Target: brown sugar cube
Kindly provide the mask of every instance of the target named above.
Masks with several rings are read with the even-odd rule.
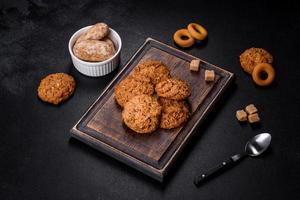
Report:
[[[243,110],[237,110],[236,113],[236,117],[238,120],[239,121],[244,122],[242,121],[247,121],[247,113]]]
[[[249,123],[255,123],[260,121],[260,119],[258,113],[256,113],[248,115],[248,119]]]
[[[199,71],[200,64],[200,60],[198,59],[194,59],[196,60],[192,60],[190,63],[190,70],[193,71]]]
[[[256,113],[258,110],[254,105],[255,104],[249,104],[248,107],[247,105],[245,109],[246,111],[249,115],[252,114]]]
[[[211,82],[209,81],[214,81],[215,77],[215,74],[213,70],[205,70],[205,81]]]

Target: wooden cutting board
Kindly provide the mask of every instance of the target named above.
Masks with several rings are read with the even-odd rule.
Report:
[[[201,61],[201,67],[199,72],[190,72],[189,67],[190,61],[197,58],[193,56],[150,38],[148,38],[119,73],[115,77],[98,98],[71,130],[71,136],[72,136],[93,147],[162,182],[166,173],[174,162],[176,158],[187,142],[191,138],[197,127],[213,106],[216,101],[224,91],[233,78],[233,74],[225,70],[200,59]],[[160,60],[168,66],[173,77],[184,79],[191,86],[192,94],[188,99],[191,110],[191,116],[188,122],[182,127],[169,130],[159,129],[149,135],[140,135],[136,134],[125,126],[122,122],[121,115],[122,110],[115,101],[114,96],[114,87],[131,72],[138,63],[149,59]],[[216,75],[215,81],[207,84],[204,79],[204,73],[205,69],[214,70]]]

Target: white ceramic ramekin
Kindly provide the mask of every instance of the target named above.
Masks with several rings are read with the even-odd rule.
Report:
[[[80,35],[84,34],[91,26],[87,26],[79,30],[73,34],[69,41],[68,48],[69,48],[69,52],[71,56],[73,64],[77,70],[83,74],[88,76],[95,77],[103,76],[113,71],[119,65],[120,57],[120,53],[122,45],[122,42],[120,37],[118,33],[112,29],[110,27],[110,32],[108,36],[112,41],[115,45],[116,51],[115,55],[107,60],[100,62],[90,62],[84,61],[76,57],[73,53],[73,48],[74,44]]]

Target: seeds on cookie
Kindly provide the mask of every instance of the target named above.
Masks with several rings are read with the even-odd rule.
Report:
[[[51,103],[56,105],[67,99],[74,93],[75,87],[75,81],[73,77],[67,74],[63,73],[54,73],[56,74],[51,74],[42,79],[38,88],[38,97],[42,100],[46,102]]]
[[[166,129],[170,129],[175,128],[180,126],[188,120],[189,116],[189,109],[188,104],[184,101],[180,101],[163,98],[159,98],[159,103],[161,104],[162,108],[162,114],[160,122],[160,127]]]
[[[137,77],[138,78],[139,76],[148,77],[153,84],[155,85],[162,81],[166,80],[166,79],[170,78],[170,72],[168,68],[162,62],[154,60],[147,60],[147,61],[140,63],[134,70],[132,74],[133,77]]]
[[[154,91],[154,87],[145,77],[144,81],[143,79],[138,80],[134,78],[131,76],[128,77],[120,82],[115,88],[115,97],[118,104],[122,107],[124,107],[125,103],[135,96],[143,94],[152,95]]]
[[[155,88],[155,90],[158,96],[175,100],[181,100],[185,99],[189,96],[191,95],[191,90],[188,84],[183,80],[172,78],[171,78],[157,84]]]
[[[122,116],[124,122],[129,128],[138,133],[150,133],[154,131],[159,127],[166,129],[172,129],[181,126],[189,119],[189,106],[184,99],[191,95],[191,90],[188,84],[183,80],[171,78],[169,70],[161,61],[148,60],[147,61],[140,63],[129,76],[118,84],[115,89],[115,100],[123,107]],[[156,92],[159,97],[159,102],[155,97],[151,96],[154,92],[154,87]]]
[[[146,133],[150,133],[154,131],[158,128],[159,122],[160,117],[162,108],[160,104],[158,103],[157,99],[149,95],[146,95],[142,94],[144,95],[139,95],[132,98],[125,104],[124,109],[122,113],[122,117],[124,122],[129,128],[138,133],[144,134]]]

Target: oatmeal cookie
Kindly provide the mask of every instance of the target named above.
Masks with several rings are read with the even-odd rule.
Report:
[[[252,48],[245,50],[240,56],[240,60],[241,66],[247,73],[252,74],[253,71],[256,65],[262,63],[267,63],[271,64],[273,61],[273,57],[270,53],[265,50],[261,48]]]
[[[82,40],[82,41],[75,43],[75,45],[73,47],[73,51],[75,56],[82,60],[87,61],[98,62],[106,60],[113,56],[115,54],[115,50],[113,46],[109,45],[108,43],[104,41],[92,40]]]
[[[116,87],[114,93],[115,91],[115,98],[118,104],[122,107],[124,107],[125,103],[129,101],[132,97],[143,94],[152,95],[154,92],[154,86],[150,83],[149,79],[145,78],[144,80],[137,80],[135,79],[131,76],[128,77],[120,82]]]
[[[63,73],[54,73],[56,74],[51,74],[42,79],[38,88],[37,92],[40,99],[46,102],[48,102],[56,105],[67,99],[74,93],[75,87],[75,81],[73,77],[67,74]]]
[[[170,99],[177,100],[181,100],[185,99],[189,96],[191,95],[191,90],[187,83],[183,80],[171,78],[161,82],[156,85],[155,90],[158,96],[163,97]]]
[[[155,85],[162,81],[166,80],[166,79],[170,78],[170,72],[169,70],[162,62],[154,60],[148,60],[144,62],[139,64],[134,70],[132,76],[136,78],[137,80],[142,74],[142,76],[150,78],[151,82]]]
[[[138,95],[129,100],[125,105],[124,109],[122,113],[122,117],[124,122],[128,127],[136,132],[141,134],[150,133],[156,130],[159,125],[159,121],[161,113],[162,108],[160,104],[158,103],[157,99],[151,96],[147,95]]]
[[[160,97],[159,102],[162,107],[162,113],[160,123],[160,127],[166,129],[170,129],[175,128],[180,126],[188,120],[189,116],[189,109],[188,104],[184,101],[180,101],[163,98],[161,98]]]

